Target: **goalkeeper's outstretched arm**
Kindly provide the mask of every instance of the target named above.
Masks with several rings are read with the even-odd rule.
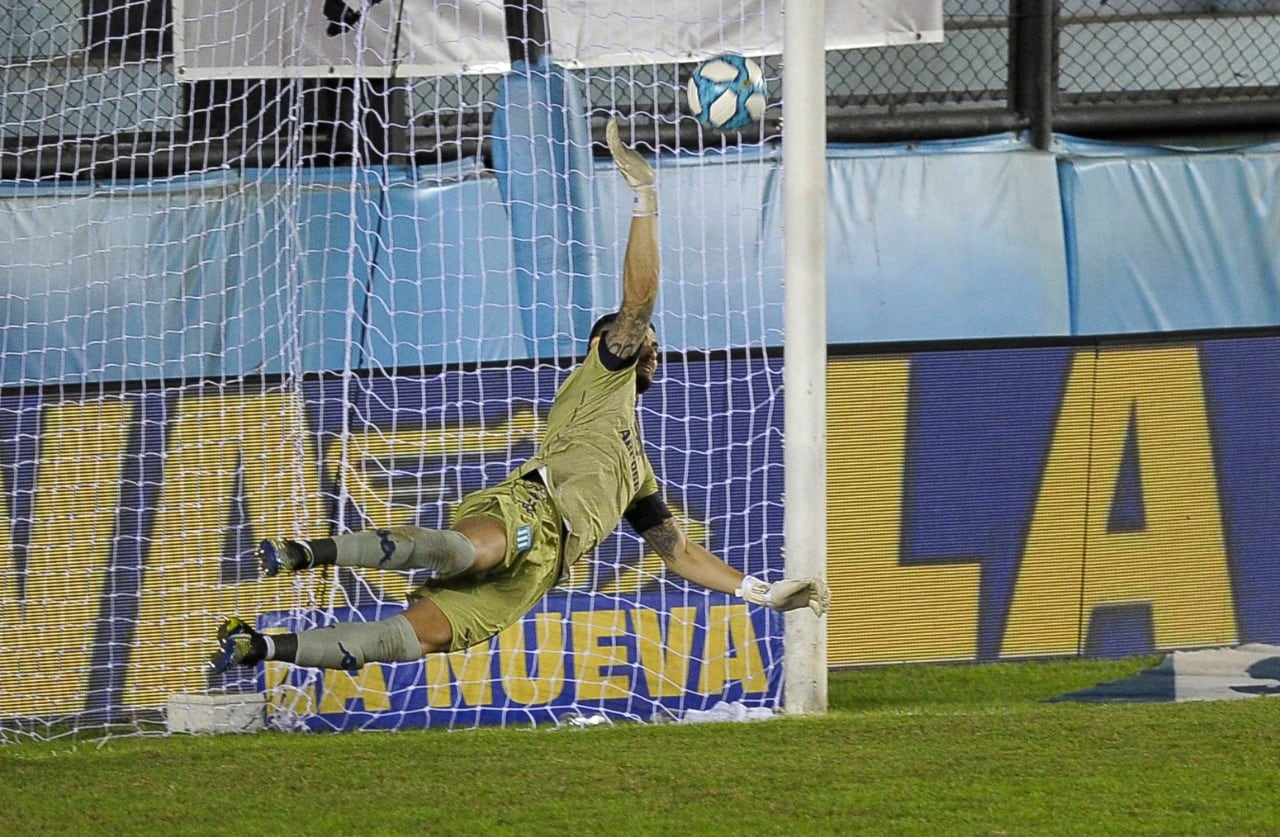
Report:
[[[633,149],[622,142],[616,120],[611,118],[606,125],[606,139],[616,167],[634,192],[634,205],[624,259],[621,301],[617,317],[606,334],[606,347],[616,358],[633,358],[647,339],[658,294],[660,263],[657,229],[657,199],[655,174],[651,166]]]
[[[668,518],[642,532],[643,538],[663,559],[668,569],[686,580],[707,588],[737,596],[752,604],[766,605],[780,612],[807,607],[819,616],[826,613],[829,603],[829,589],[822,579],[785,579],[771,584],[743,574],[691,539],[673,518]]]

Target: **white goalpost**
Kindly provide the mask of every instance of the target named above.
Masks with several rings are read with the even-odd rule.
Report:
[[[688,533],[736,568],[766,580],[825,575],[825,50],[905,41],[933,19],[865,7],[830,21],[822,0],[715,2],[694,0],[656,18],[619,3],[607,14],[589,0],[467,0],[443,10],[426,1],[268,4],[225,0],[55,0],[22,17],[0,55],[0,310],[0,563],[0,742],[95,732],[124,735],[227,729],[353,729],[680,720],[724,706],[734,717],[826,711],[826,622],[806,610],[784,616],[683,582],[623,524],[519,623],[467,651],[346,672],[274,664],[216,676],[204,667],[219,619],[236,614],[273,633],[395,614],[424,576],[340,568],[262,581],[250,554],[261,537],[313,538],[407,524],[443,529],[466,494],[501,480],[534,452],[556,389],[583,354],[591,321],[615,308],[632,198],[601,143],[610,116],[658,170],[663,271],[656,324],[664,352],[663,372],[640,406],[641,435],[670,507]],[[728,51],[756,57],[772,91],[763,121],[740,133],[700,128],[687,109],[684,86],[697,61]]]
[[[826,473],[826,209],[825,0],[791,0],[785,14],[783,122],[786,127],[782,142],[783,162],[785,325],[786,506],[784,531],[786,576],[826,578]],[[827,642],[825,622],[805,617],[810,614],[790,614],[785,622],[784,703],[789,714],[825,713],[827,706]]]

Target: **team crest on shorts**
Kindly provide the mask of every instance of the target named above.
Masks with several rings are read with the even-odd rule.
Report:
[[[530,548],[533,544],[533,533],[531,525],[526,524],[518,527],[515,532],[515,543],[517,551],[524,551]]]

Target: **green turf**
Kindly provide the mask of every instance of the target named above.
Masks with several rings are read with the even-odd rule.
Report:
[[[1278,702],[1270,698],[1212,703],[1121,705],[1043,703],[1045,697],[1134,673],[1155,661],[1143,660],[897,667],[832,673],[829,715],[754,723],[373,733],[180,736],[0,745],[0,834],[63,833],[518,834],[1280,834]]]

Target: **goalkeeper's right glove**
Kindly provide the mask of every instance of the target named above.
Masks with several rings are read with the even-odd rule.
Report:
[[[784,579],[772,584],[763,581],[752,576],[745,576],[735,594],[749,603],[769,606],[776,611],[783,612],[808,607],[818,616],[825,614],[829,605],[830,595],[828,586],[823,580],[814,578],[794,579]]]
[[[606,140],[616,166],[628,184],[635,191],[634,216],[655,215],[657,211],[657,198],[655,182],[655,174],[652,168],[639,153],[622,142],[616,119],[611,117],[606,124]]]

